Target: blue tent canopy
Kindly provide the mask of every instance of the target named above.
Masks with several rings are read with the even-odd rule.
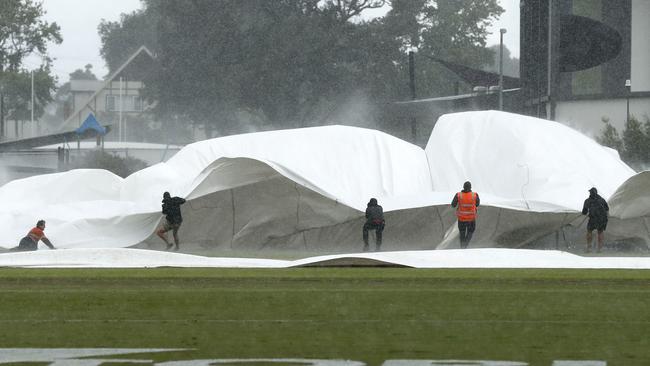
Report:
[[[92,113],[89,113],[88,117],[85,120],[80,127],[75,130],[76,133],[80,135],[84,134],[87,130],[92,130],[96,131],[100,135],[104,135],[108,132],[105,127],[101,126]]]

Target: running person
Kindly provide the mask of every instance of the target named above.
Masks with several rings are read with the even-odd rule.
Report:
[[[180,205],[184,204],[186,200],[179,197],[171,197],[169,192],[164,192],[162,203],[162,212],[165,216],[162,226],[157,232],[157,234],[166,244],[166,249],[168,250],[172,248],[172,244],[168,241],[166,233],[172,229],[172,232],[175,246],[173,250],[178,251],[179,249],[179,243],[178,232],[183,220],[182,218]]]

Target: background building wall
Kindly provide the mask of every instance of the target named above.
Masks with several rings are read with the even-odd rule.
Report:
[[[599,136],[604,126],[602,122],[602,118],[608,118],[610,123],[621,133],[623,131],[627,115],[626,99],[583,100],[563,101],[556,106],[556,121],[561,122],[592,137]],[[645,98],[640,98],[630,99],[630,115],[643,120],[644,117],[650,117],[650,96]]]
[[[632,0],[632,6],[631,43],[632,47],[631,58],[631,79],[632,83],[631,88],[632,92],[650,92],[650,41],[649,37],[650,33],[650,1],[646,0]]]

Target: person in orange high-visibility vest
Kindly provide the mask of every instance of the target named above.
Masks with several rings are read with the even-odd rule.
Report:
[[[18,246],[9,250],[14,251],[36,251],[38,248],[38,244],[40,240],[51,249],[56,249],[44,233],[45,227],[45,220],[38,220],[35,227],[30,230],[26,236],[21,239]]]
[[[463,249],[467,248],[475,230],[477,212],[477,208],[480,204],[480,200],[479,195],[471,190],[471,182],[468,181],[464,183],[462,191],[455,194],[453,199],[451,205],[456,208],[456,214],[458,221],[458,225],[460,236],[460,247]]]

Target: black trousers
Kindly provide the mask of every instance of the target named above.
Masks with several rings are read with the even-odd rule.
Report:
[[[472,237],[473,233],[475,230],[475,221],[458,221],[458,227],[460,235],[460,247],[463,249],[467,248]]]
[[[603,218],[599,218],[597,217],[591,218],[590,216],[587,226],[587,231],[590,232],[594,230],[597,230],[598,232],[602,232],[606,230],[607,225],[608,221],[607,217]]]
[[[37,249],[37,243],[34,242],[29,236],[22,238],[20,242],[19,241],[19,246],[10,249],[10,251],[36,251]]]
[[[377,224],[370,222],[366,222],[363,226],[363,231],[364,251],[367,251],[369,248],[369,244],[368,240],[369,230],[375,230],[376,236],[376,250],[379,251],[382,243],[382,236],[384,228],[384,223]]]

